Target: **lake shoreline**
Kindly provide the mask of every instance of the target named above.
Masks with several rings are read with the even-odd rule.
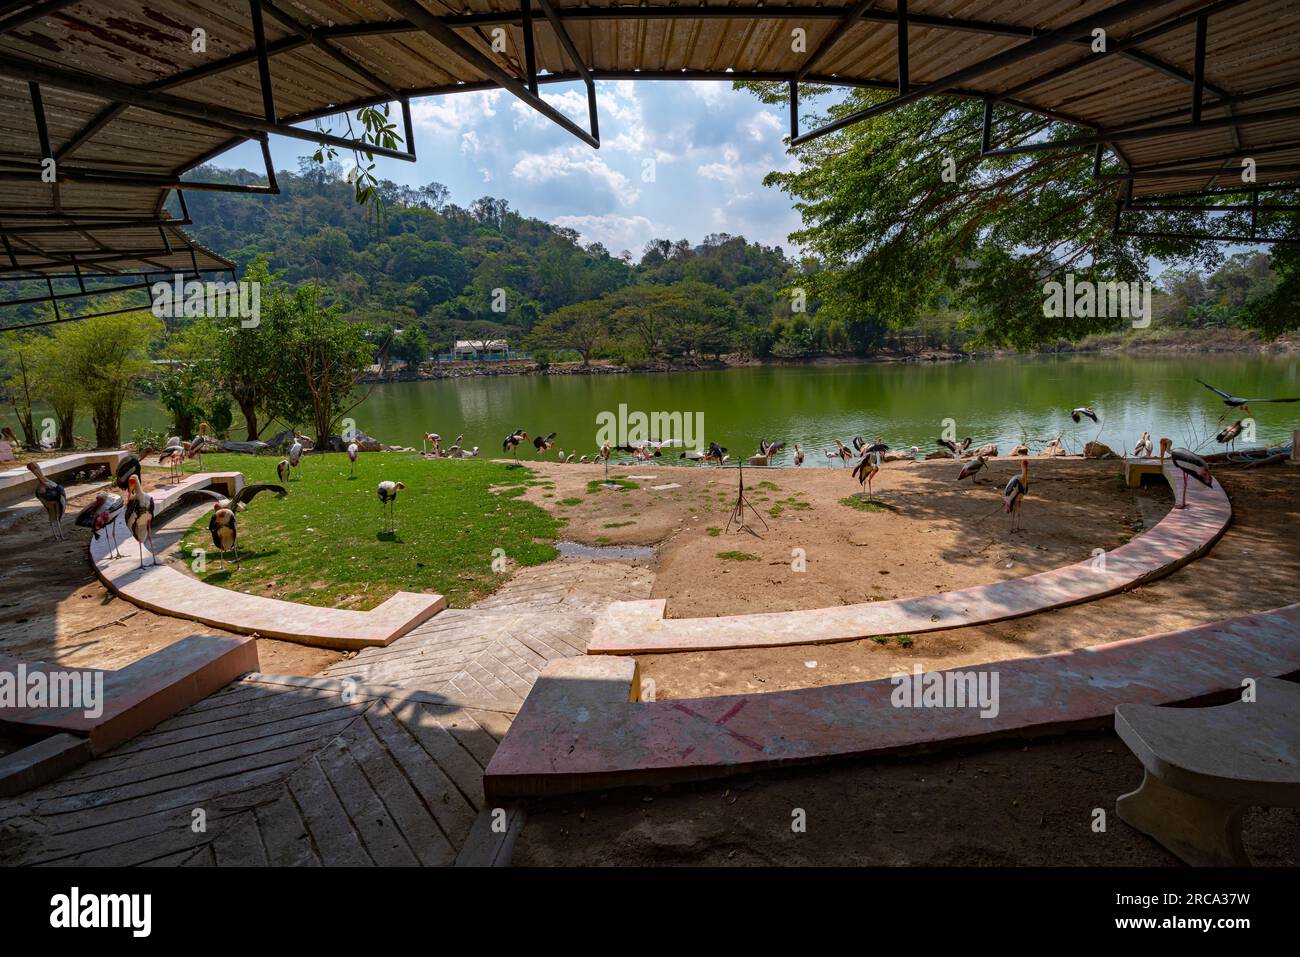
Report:
[[[1290,334],[1267,342],[1251,331],[1236,329],[1217,330],[1184,330],[1163,334],[1089,336],[1077,343],[1065,343],[1031,352],[1008,350],[973,351],[934,349],[913,353],[882,351],[866,356],[817,356],[802,358],[761,359],[726,356],[720,360],[685,363],[653,363],[634,368],[596,360],[585,366],[578,362],[554,363],[541,366],[531,361],[485,365],[461,365],[444,368],[425,368],[414,374],[403,369],[361,379],[364,384],[383,384],[500,376],[548,376],[717,371],[740,368],[833,367],[860,365],[954,362],[1025,357],[1072,355],[1133,355],[1248,354],[1281,355],[1300,353],[1300,334]]]

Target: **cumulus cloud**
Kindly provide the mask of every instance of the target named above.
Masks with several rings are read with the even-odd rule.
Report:
[[[632,188],[628,177],[612,167],[600,156],[583,146],[573,146],[542,153],[525,155],[516,162],[512,170],[514,177],[531,184],[537,184],[579,177],[588,182],[602,185],[624,205],[635,202],[640,192]]]
[[[641,215],[606,214],[602,215],[571,215],[555,217],[552,221],[555,225],[576,230],[586,243],[599,242],[616,255],[625,248],[638,252],[649,239],[657,235],[656,227],[650,219]]]

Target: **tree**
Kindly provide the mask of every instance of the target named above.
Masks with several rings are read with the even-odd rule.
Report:
[[[540,321],[533,330],[531,341],[535,347],[570,349],[581,354],[583,367],[589,365],[591,355],[604,343],[609,334],[606,305],[598,301],[590,301],[567,306],[555,311]]]
[[[39,339],[31,333],[11,333],[7,351],[0,353],[0,373],[3,377],[2,382],[23,433],[25,446],[31,451],[40,447],[34,421],[33,405],[36,398],[36,377],[34,368]]]
[[[308,283],[291,292],[276,289],[268,300],[263,297],[262,320],[277,347],[273,349],[271,411],[288,423],[311,423],[318,447],[325,447],[341,418],[359,403],[355,389],[372,361],[372,346],[368,338],[369,327],[343,318],[339,308],[322,306],[320,287]]]
[[[247,326],[237,318],[210,318],[203,323],[198,334],[205,344],[204,351],[211,361],[207,368],[215,388],[230,395],[245,419],[247,441],[257,440],[260,436],[274,389],[273,377],[278,350],[283,346],[277,338],[277,332],[266,319],[268,300],[276,294],[279,276],[271,273],[265,259],[260,257],[245,271],[244,281],[261,283],[262,320],[257,325]]]
[[[42,399],[49,404],[53,413],[57,431],[57,446],[63,450],[75,449],[74,427],[78,405],[82,398],[82,389],[80,381],[67,376],[60,353],[60,338],[56,336],[39,338],[33,356],[33,368],[37,392]]]
[[[391,350],[393,357],[404,362],[410,368],[414,370],[429,357],[429,344],[421,328],[417,325],[412,324],[405,327],[400,334],[394,339]]]

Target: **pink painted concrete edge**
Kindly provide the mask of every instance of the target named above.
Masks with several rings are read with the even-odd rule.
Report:
[[[950,672],[998,674],[1000,706],[997,716],[982,718],[976,709],[892,707],[892,679],[789,691],[639,703],[636,660],[610,657],[561,659],[546,666],[485,771],[485,793],[493,800],[712,778],[782,766],[931,748],[1005,736],[1024,736],[1110,722],[1117,704],[1166,704],[1187,701],[1240,687],[1242,679],[1300,674],[1300,604],[1202,626],[1038,657],[990,663]]]
[[[1128,590],[1168,574],[1207,552],[1226,530],[1232,519],[1231,503],[1216,479],[1209,488],[1191,482],[1187,509],[1172,509],[1155,527],[1107,554],[1101,567],[1092,559],[1018,579],[937,594],[816,609],[703,618],[666,619],[666,600],[658,599],[611,603],[597,621],[587,654],[633,654],[828,643],[881,635],[914,634],[994,622],[1084,602]],[[1164,471],[1165,478],[1181,492],[1181,475],[1167,462]]]
[[[165,564],[150,566],[150,552],[144,548],[145,568],[139,568],[139,552],[120,511],[115,526],[122,557],[112,558],[108,536],[102,532],[98,540],[91,538],[89,553],[97,575],[110,590],[136,605],[157,613],[194,621],[240,633],[341,650],[355,650],[371,646],[385,646],[427,621],[447,606],[443,595],[398,592],[371,611],[324,608],[241,593],[204,583]],[[187,492],[220,485],[228,496],[237,492],[244,484],[243,474],[236,472],[196,474],[168,488],[152,492],[159,516]]]
[[[87,716],[84,710],[41,708],[0,708],[0,723],[26,732],[43,735],[66,732],[89,738],[91,753],[100,754],[154,726],[247,673],[260,670],[256,643],[252,638],[211,635],[190,635],[116,671],[103,671],[103,711],[98,716]],[[95,672],[99,669],[65,668],[49,663],[28,663],[28,669]]]

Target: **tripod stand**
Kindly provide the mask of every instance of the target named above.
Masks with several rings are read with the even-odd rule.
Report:
[[[757,535],[745,522],[744,512],[747,507],[763,525],[764,530],[768,530],[768,525],[761,515],[752,505],[746,497],[743,476],[743,464],[739,462],[737,466],[738,474],[738,495],[729,517],[724,531],[729,532],[733,521],[737,526],[737,531],[745,530]]]

